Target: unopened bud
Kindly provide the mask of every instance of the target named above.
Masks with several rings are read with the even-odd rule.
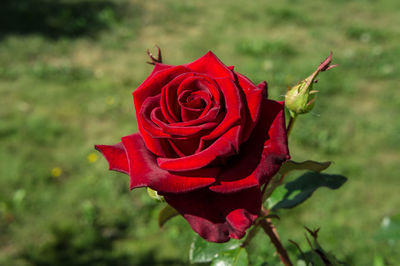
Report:
[[[296,115],[310,112],[313,108],[315,104],[315,97],[318,92],[317,90],[313,90],[313,84],[317,82],[316,78],[320,72],[326,71],[338,65],[330,65],[332,61],[332,52],[319,66],[311,75],[294,86],[288,90],[285,96],[285,105],[288,109],[292,117],[296,116]]]

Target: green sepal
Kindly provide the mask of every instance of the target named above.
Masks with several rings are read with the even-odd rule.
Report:
[[[179,215],[179,214],[174,208],[167,204],[160,212],[158,217],[158,221],[159,227],[163,227],[165,223],[171,219],[172,218]]]
[[[147,192],[149,196],[153,199],[157,201],[163,202],[165,201],[163,196],[160,196],[156,190],[150,189],[152,188],[147,187]]]

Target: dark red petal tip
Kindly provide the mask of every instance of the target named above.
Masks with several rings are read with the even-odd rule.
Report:
[[[129,166],[127,158],[124,147],[121,142],[120,143],[113,145],[95,145],[95,149],[102,153],[105,158],[108,162],[109,166],[109,170],[112,170],[120,172],[127,174],[129,173]]]
[[[161,193],[182,193],[208,186],[215,182],[215,178],[218,173],[218,169],[209,168],[205,168],[195,171],[186,172],[177,174],[173,172],[167,171],[158,167],[155,155],[150,152],[146,147],[140,134],[136,133],[122,138],[122,141],[126,150],[130,167],[129,173],[131,178],[131,189],[146,186]]]

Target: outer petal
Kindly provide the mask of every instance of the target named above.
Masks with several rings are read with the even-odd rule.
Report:
[[[210,190],[221,193],[230,193],[266,183],[279,169],[282,163],[290,158],[288,149],[283,104],[281,103],[265,99],[263,99],[261,107],[261,113],[259,121],[248,141],[241,146],[241,152],[229,161],[226,168],[220,174],[217,182],[210,187]]]
[[[266,81],[264,81],[260,82],[257,86],[257,88],[261,89],[263,91],[265,99],[266,98],[268,98],[268,85]]]
[[[232,71],[224,64],[220,61],[218,57],[210,51],[203,56],[193,62],[186,65],[186,66],[194,72],[203,73],[207,74],[214,78],[228,77],[229,78],[233,80],[234,80],[234,76]]]
[[[266,120],[268,121],[272,121],[268,131],[268,137],[264,144],[264,149],[262,154],[262,158],[257,168],[252,174],[258,179],[260,184],[263,184],[269,181],[269,180],[280,168],[283,162],[287,161],[290,157],[288,147],[287,135],[285,123],[284,104],[283,102],[277,102],[269,100],[268,109]]]
[[[182,193],[207,186],[215,182],[215,175],[216,177],[220,169],[210,168],[204,168],[197,171],[183,172],[176,174],[159,168],[156,161],[156,157],[149,151],[147,149],[139,133],[121,138],[128,158],[129,168],[129,174],[131,178],[131,189],[138,187],[147,186],[161,193],[164,192],[169,192],[173,193],[177,192]]]
[[[120,143],[113,145],[95,145],[95,149],[102,153],[104,157],[105,157],[109,164],[109,170],[113,170],[127,174],[129,173],[129,167],[126,153],[124,147],[121,142]]]
[[[149,78],[153,75],[160,71],[173,67],[174,67],[173,65],[169,65],[160,63],[156,63],[154,66],[153,70],[149,77]]]
[[[239,73],[235,72],[238,80],[239,85],[242,89],[244,93],[246,101],[247,112],[246,113],[246,123],[244,127],[243,138],[243,142],[247,141],[249,137],[257,123],[259,118],[261,102],[263,98],[267,93],[266,88],[262,87],[256,86],[245,76]],[[259,85],[265,84],[264,82]]]
[[[221,194],[212,192],[207,189],[203,189],[183,194],[164,194],[166,201],[180,213],[189,223],[192,228],[196,232],[202,237],[209,241],[216,242],[225,242],[232,238],[242,238],[245,234],[246,229],[250,227],[260,210],[261,206],[261,194],[259,188],[252,188],[240,192],[227,194]]]

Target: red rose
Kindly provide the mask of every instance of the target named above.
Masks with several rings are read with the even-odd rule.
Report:
[[[129,174],[131,181],[131,189],[139,187],[149,187],[165,197],[166,201],[180,213],[197,233],[208,241],[224,242],[232,238],[242,238],[257,216],[261,207],[261,197],[260,186],[267,183],[289,157],[283,107],[282,103],[267,99],[267,84],[263,82],[256,86],[247,78],[224,65],[211,51],[190,64],[176,66],[156,64],[152,73],[133,93],[139,132],[122,138],[122,142],[115,145],[97,145],[96,148],[108,159],[110,169]]]

